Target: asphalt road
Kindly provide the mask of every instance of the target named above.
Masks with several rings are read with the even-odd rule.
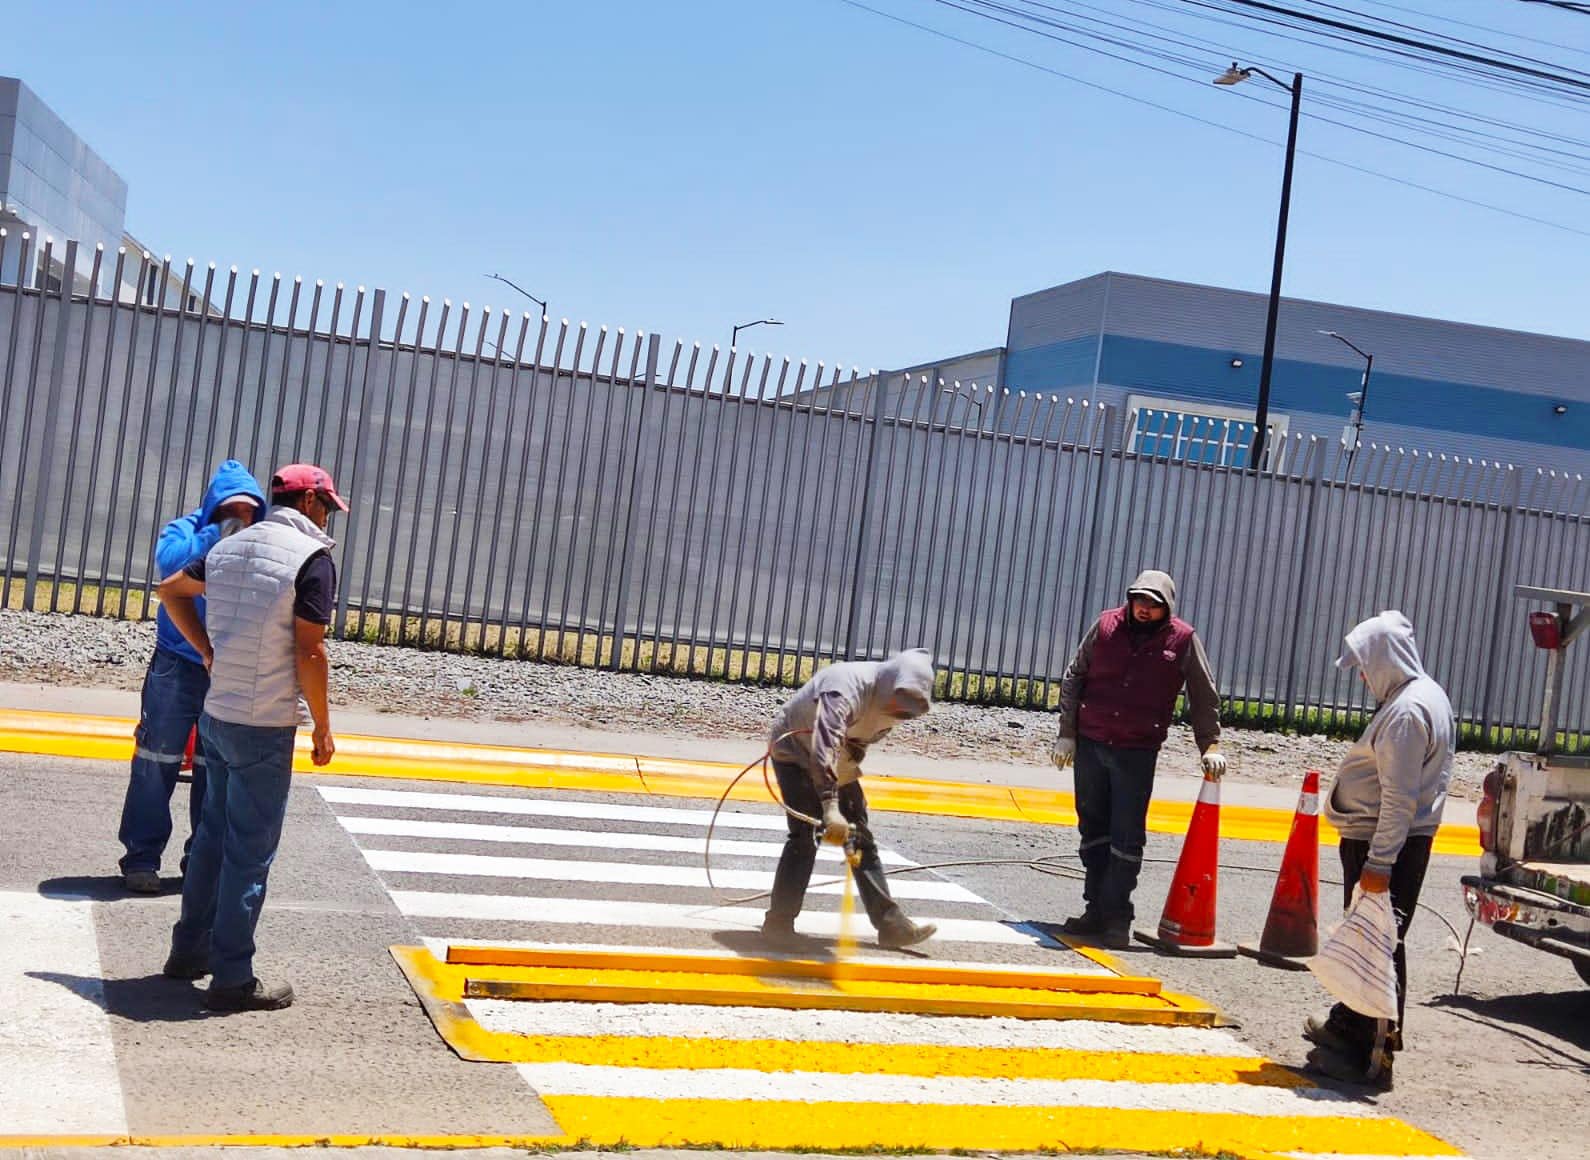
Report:
[[[34,933],[33,953],[60,956],[28,971],[29,995],[44,997],[0,1018],[0,1041],[57,1012],[74,1019],[85,1002],[106,1012],[114,1073],[133,1131],[152,1134],[340,1131],[535,1134],[554,1130],[544,1108],[512,1071],[461,1063],[442,1045],[387,952],[389,946],[447,933],[445,923],[406,916],[317,787],[472,793],[473,787],[316,778],[298,781],[259,937],[261,978],[291,980],[300,998],[289,1012],[216,1018],[200,1017],[196,991],[158,976],[177,898],[126,899],[117,885],[115,829],[125,774],[112,764],[0,757],[0,899],[86,898],[93,963],[60,932]],[[1458,958],[1446,926],[1421,913],[1409,938],[1414,970],[1406,1052],[1399,1059],[1396,1091],[1373,1098],[1379,1107],[1478,1156],[1581,1157],[1590,1074],[1590,994],[1569,965],[1476,930],[1460,997],[1450,995]],[[1249,1046],[1285,1065],[1303,1063],[1302,1018],[1325,1003],[1310,975],[1271,970],[1246,959],[1210,962],[1163,958],[1145,950],[1126,953],[1129,965],[1221,1007]],[[1063,829],[885,813],[874,818],[881,842],[919,863],[1074,853],[1075,833]],[[945,868],[942,877],[967,887],[1013,920],[1059,920],[1080,906],[1080,884],[1017,865]],[[1262,927],[1273,876],[1229,870],[1222,876],[1221,933],[1234,939],[1255,937]],[[1457,882],[1470,861],[1446,857],[1431,867],[1424,899],[1461,930],[1467,925]],[[1138,897],[1144,921],[1156,920],[1180,842],[1151,836],[1148,863]],[[1276,866],[1281,847],[1228,842],[1222,852],[1225,865]],[[401,889],[443,895],[450,878],[409,872]],[[633,805],[634,797],[568,794],[557,798],[603,805]],[[97,1083],[88,1048],[68,1084]],[[587,818],[579,825],[622,833],[635,827]],[[677,945],[713,945],[681,930]],[[1326,877],[1336,877],[1330,851],[1324,850]],[[537,889],[497,884],[498,894]],[[503,937],[535,937],[504,925]]]

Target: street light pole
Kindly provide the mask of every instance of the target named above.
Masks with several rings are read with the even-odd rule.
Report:
[[[1356,451],[1367,407],[1368,389],[1374,358],[1373,354],[1363,350],[1344,336],[1336,332],[1323,330],[1318,333],[1337,339],[1366,360],[1354,411],[1353,425],[1355,430],[1353,447],[1349,451],[1349,458]]]
[[[541,309],[544,316],[549,316],[549,308],[546,301],[533,295],[511,280],[497,273],[492,273],[484,276],[504,283],[525,297],[538,305]]]
[[[1285,248],[1303,79],[1303,74],[1296,72],[1290,86],[1257,67],[1242,68],[1234,61],[1231,68],[1213,83],[1233,86],[1256,73],[1291,93],[1289,124],[1271,284],[1255,420],[1255,429],[1250,452],[1250,467],[1261,467],[1267,436],[1268,415]]]
[[[731,332],[731,350],[737,346],[737,335],[742,330],[760,325],[781,326],[785,324],[781,321],[776,319],[767,318],[734,325]]]

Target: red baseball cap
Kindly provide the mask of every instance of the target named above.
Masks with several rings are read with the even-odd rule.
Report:
[[[347,513],[349,506],[336,490],[331,475],[319,466],[299,463],[282,467],[271,478],[271,488],[272,494],[314,491],[330,502],[340,511]]]

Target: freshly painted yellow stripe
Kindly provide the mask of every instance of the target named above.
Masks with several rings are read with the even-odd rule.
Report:
[[[542,1098],[567,1134],[607,1147],[622,1142],[641,1147],[718,1146],[739,1149],[836,1151],[884,1148],[1055,1151],[1229,1152],[1252,1157],[1267,1152],[1308,1151],[1409,1156],[1454,1156],[1460,1153],[1438,1139],[1397,1120],[1362,1117],[1296,1117],[1062,1107],[1049,1108],[713,1100],[678,1100],[550,1095]]]
[[[470,968],[461,993],[467,998],[691,1004],[972,1016],[1002,1016],[1045,1019],[1083,1018],[1121,1022],[1208,1026],[1215,1021],[1216,1012],[1197,1001],[1165,992],[1155,995],[1058,992],[1029,989],[876,982],[865,980],[808,980],[662,972],[544,968]]]
[[[320,769],[311,764],[307,737],[300,737],[293,769],[303,773],[641,794],[664,797],[716,798],[740,768],[731,764],[348,735],[338,737],[338,752],[331,766]],[[1076,824],[1074,796],[1067,792],[880,776],[867,779],[868,799],[875,810],[1068,826]],[[3,709],[0,713],[0,751],[112,761],[130,760],[134,722],[124,719]],[[1291,811],[1233,805],[1222,807],[1220,834],[1226,839],[1285,843],[1294,817]],[[1192,802],[1154,800],[1146,824],[1151,833],[1185,834],[1194,806]],[[1477,827],[1444,824],[1435,838],[1434,853],[1472,855],[1479,853]],[[764,801],[767,794],[758,777],[746,776],[730,795],[734,800]],[[1320,843],[1333,846],[1339,837],[1335,830],[1321,818]]]
[[[1069,973],[999,965],[980,967],[938,965],[926,960],[889,963],[830,960],[769,959],[681,952],[540,948],[532,949],[451,944],[445,960],[450,965],[678,972],[966,986],[1003,987],[1074,992],[1157,995],[1162,989],[1159,979],[1120,973],[1114,975]]]
[[[1263,1058],[1092,1051],[1045,1048],[1002,1048],[971,1046],[891,1044],[750,1039],[740,1040],[642,1036],[531,1036],[497,1032],[486,1042],[500,1062],[525,1063],[541,1062],[666,1069],[740,1069],[768,1072],[810,1072],[840,1074],[1115,1081],[1139,1083],[1219,1083],[1294,1089],[1314,1086],[1299,1074]]]
[[[334,1147],[343,1148],[381,1147],[445,1150],[492,1148],[566,1148],[579,1143],[575,1138],[562,1135],[466,1135],[339,1134],[317,1135],[244,1134],[190,1134],[186,1135],[138,1135],[90,1137],[41,1135],[25,1136],[0,1135],[0,1148],[53,1148],[121,1146],[152,1147],[253,1147],[286,1148]]]

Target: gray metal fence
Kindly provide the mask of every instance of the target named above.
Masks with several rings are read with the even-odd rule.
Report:
[[[264,475],[283,461],[316,460],[334,472],[354,508],[337,526],[341,583],[335,631],[346,636],[606,667],[794,683],[823,662],[923,645],[934,652],[949,697],[1047,705],[1081,631],[1142,566],[1171,570],[1183,589],[1182,613],[1201,629],[1234,717],[1303,727],[1347,726],[1366,708],[1363,689],[1331,665],[1346,627],[1385,607],[1402,607],[1416,622],[1430,669],[1449,687],[1463,720],[1490,741],[1521,742],[1537,715],[1544,667],[1530,645],[1514,582],[1584,589],[1590,576],[1590,498],[1584,479],[1374,446],[1352,453],[1319,438],[1279,438],[1262,472],[1215,466],[1232,435],[1178,415],[1132,416],[1144,453],[1123,452],[1117,411],[1047,394],[859,374],[421,299],[206,269],[172,271],[167,258],[158,281],[183,287],[174,304],[132,304],[47,285],[0,285],[0,506],[5,605],[136,618],[152,615],[153,542],[166,519],[193,506],[217,460],[234,455]],[[1572,744],[1590,735],[1587,664],[1573,656],[1563,714]],[[148,284],[153,258],[118,254],[113,284]],[[25,251],[15,269],[49,268]]]

